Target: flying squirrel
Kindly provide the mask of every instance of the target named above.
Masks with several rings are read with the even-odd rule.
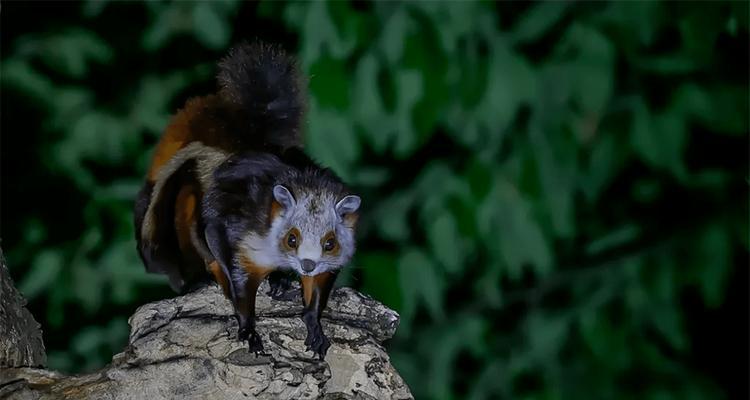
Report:
[[[148,272],[167,274],[172,289],[183,292],[212,276],[232,303],[239,326],[237,339],[248,342],[250,351],[263,352],[263,345],[255,327],[255,299],[258,286],[268,277],[273,298],[282,298],[289,287],[288,271],[300,276],[304,309],[302,318],[307,328],[306,346],[322,359],[331,344],[321,329],[320,319],[339,270],[349,262],[355,251],[355,235],[360,201],[331,170],[321,167],[304,152],[300,133],[305,110],[306,84],[295,61],[276,46],[256,42],[240,44],[218,63],[218,91],[214,94],[190,99],[172,118],[158,143],[143,187],[137,197],[135,207],[135,230],[138,250]]]

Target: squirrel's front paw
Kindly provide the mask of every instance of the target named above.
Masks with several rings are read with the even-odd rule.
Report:
[[[320,329],[316,331],[308,331],[307,340],[306,338],[305,345],[307,346],[307,350],[313,351],[322,360],[325,356],[330,346],[330,341]]]
[[[261,337],[256,331],[255,329],[249,328],[240,328],[238,332],[238,340],[243,341],[247,341],[249,346],[249,351],[257,354],[263,354],[264,350]]]
[[[253,333],[249,336],[248,341],[249,347],[249,351],[256,353],[256,355],[260,354],[264,354],[264,350],[262,340],[260,336],[257,332],[253,331]]]

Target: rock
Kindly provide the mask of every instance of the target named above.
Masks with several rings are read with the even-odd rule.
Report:
[[[257,356],[247,351],[247,344],[236,340],[237,325],[229,302],[217,287],[212,285],[185,295],[144,305],[130,317],[131,331],[128,344],[123,352],[114,356],[111,364],[97,372],[72,377],[38,368],[8,368],[0,370],[0,397],[24,399],[57,398],[94,399],[160,399],[165,398],[206,399],[413,399],[407,386],[392,365],[382,343],[393,336],[398,325],[399,315],[376,301],[349,288],[340,288],[333,292],[322,321],[324,329],[332,343],[324,361],[315,359],[312,352],[305,351],[306,329],[300,317],[302,309],[299,294],[291,301],[273,300],[267,296],[268,286],[264,282],[259,291],[257,301],[257,331],[262,337],[266,355]]]
[[[18,292],[14,286],[8,270],[1,249],[0,252],[0,368],[7,367],[42,366],[46,365],[46,356],[40,326],[34,319],[30,312],[25,307],[26,301]]]

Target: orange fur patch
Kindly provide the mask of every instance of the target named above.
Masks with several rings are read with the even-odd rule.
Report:
[[[309,304],[312,298],[313,290],[315,285],[315,281],[314,276],[301,276],[300,281],[301,279],[301,284],[303,291],[303,300],[305,305]]]
[[[214,278],[215,281],[221,286],[224,293],[227,298],[230,298],[231,296],[228,279],[221,268],[218,262],[214,260],[208,264],[208,269]]]
[[[175,225],[179,247],[184,251],[188,248],[192,246],[191,240],[190,229],[195,222],[196,200],[196,194],[191,185],[186,185],[181,188],[177,195],[175,205]]]
[[[271,208],[269,214],[269,224],[277,218],[283,209],[282,205],[276,201],[272,200]]]
[[[148,173],[148,179],[151,181],[155,181],[160,170],[180,149],[184,147],[185,142],[180,140],[175,140],[170,137],[166,137],[158,143],[154,155],[151,167]]]
[[[359,214],[357,213],[353,213],[351,214],[346,214],[343,219],[344,225],[351,229],[355,228],[359,218]]]
[[[184,107],[175,114],[170,121],[157,145],[147,177],[150,181],[154,181],[162,167],[180,150],[192,142],[200,142],[207,146],[217,148],[229,152],[239,151],[237,144],[232,134],[226,130],[227,125],[226,114],[222,113],[223,117],[219,118],[219,114],[214,111],[227,108],[226,104],[222,102],[221,98],[215,95],[206,96],[193,98],[187,101]]]
[[[303,300],[305,305],[309,305],[312,300],[313,293],[317,290],[321,290],[328,284],[330,280],[335,278],[334,274],[330,272],[326,272],[313,276],[301,276],[301,283],[303,294]]]

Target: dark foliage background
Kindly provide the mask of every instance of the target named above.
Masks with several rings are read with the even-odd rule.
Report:
[[[51,367],[70,372],[96,369],[122,348],[128,334],[127,317],[139,304],[172,295],[162,277],[146,275],[134,248],[131,207],[153,147],[169,116],[189,97],[214,91],[214,64],[234,41],[257,37],[280,43],[297,55],[310,77],[311,100],[306,133],[309,152],[358,188],[366,202],[358,256],[343,280],[400,311],[403,322],[388,351],[418,398],[453,399],[517,398],[540,399],[582,398],[711,399],[726,397],[748,398],[748,2],[553,2],[549,3],[421,2],[242,3],[229,0],[206,2],[166,2],[2,3],[1,17],[2,149],[2,244],[16,280],[43,326]]]

